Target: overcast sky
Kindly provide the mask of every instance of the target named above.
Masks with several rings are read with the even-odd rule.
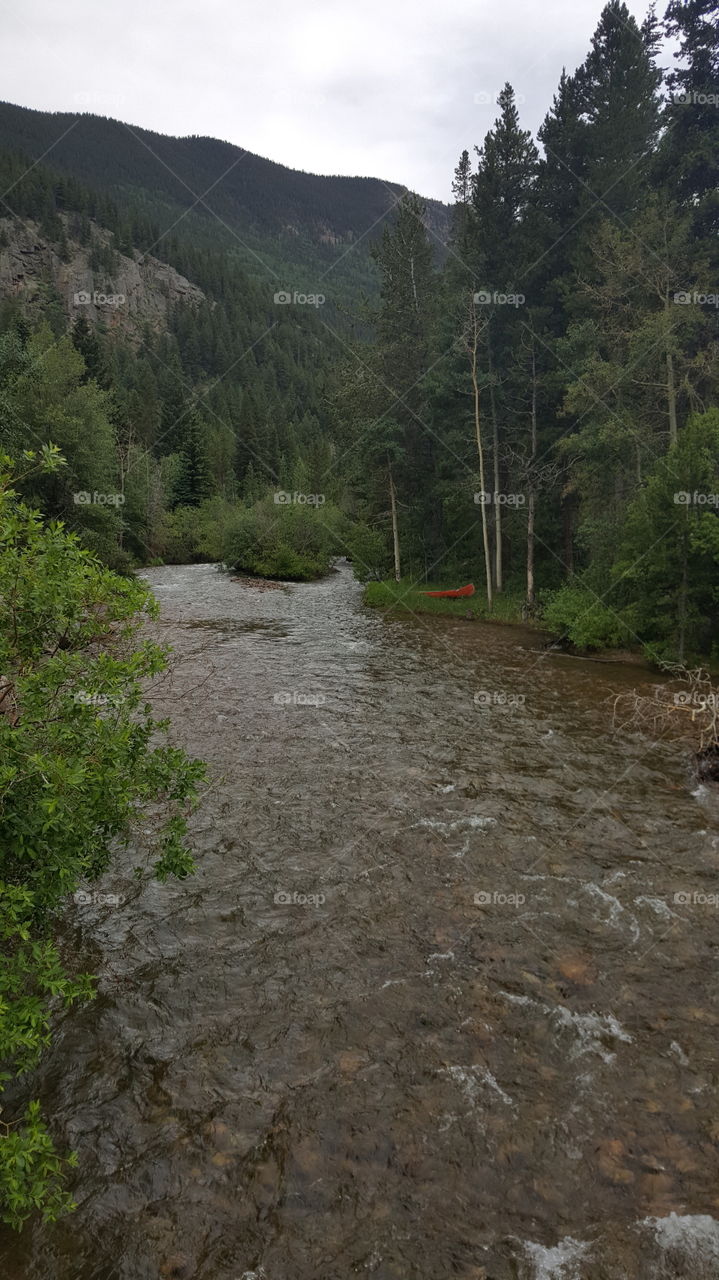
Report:
[[[507,78],[514,85],[524,126],[535,130],[549,107],[563,65],[572,71],[584,58],[602,6],[601,0],[355,0],[254,0],[166,0],[132,0],[111,4],[98,0],[21,0],[3,15],[3,98],[19,104],[44,110],[92,111],[164,133],[211,135],[285,164],[315,172],[369,175],[400,182],[427,196],[449,199],[452,174],[461,149],[480,142],[495,117],[495,96]],[[641,20],[648,5],[627,0],[629,9]]]

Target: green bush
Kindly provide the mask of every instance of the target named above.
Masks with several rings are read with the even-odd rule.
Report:
[[[361,582],[380,581],[389,575],[392,563],[392,552],[386,537],[378,530],[362,523],[356,523],[349,530],[346,541],[346,552],[351,562],[355,577]]]
[[[542,616],[542,623],[558,637],[565,639],[579,649],[600,649],[626,646],[636,641],[633,631],[613,609],[604,604],[596,593],[578,581],[572,581],[550,595],[544,605]]]
[[[143,694],[143,681],[166,667],[165,652],[139,635],[145,617],[158,611],[146,585],[135,579],[121,578],[96,560],[61,524],[48,524],[21,502],[10,484],[9,460],[0,457],[0,884],[0,1089],[33,1066],[50,1039],[54,1011],[93,994],[90,976],[69,974],[53,938],[53,921],[82,881],[94,881],[109,866],[112,848],[131,837],[141,847],[138,824],[149,806],[158,821],[147,852],[157,877],[186,876],[195,868],[185,842],[186,818],[205,770],[166,741],[165,726],[155,721]],[[0,1127],[0,1219],[18,1228],[36,1208],[52,1219],[71,1205],[61,1186],[67,1161],[57,1155],[34,1101],[17,1120],[6,1114]],[[26,455],[27,469],[58,470],[63,462],[52,448]]]
[[[304,581],[315,579],[328,572],[334,555],[340,554],[337,528],[339,513],[333,508],[276,503],[270,496],[246,508],[238,508],[226,527],[222,559],[232,569],[268,578]]]

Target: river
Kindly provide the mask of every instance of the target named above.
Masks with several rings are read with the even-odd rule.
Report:
[[[465,1280],[642,1280],[719,1277],[719,1171],[716,1084],[719,821],[715,795],[693,781],[682,749],[611,731],[611,695],[652,679],[649,672],[543,653],[536,631],[442,618],[392,618],[366,609],[346,565],[322,582],[263,590],[231,581],[211,566],[174,566],[146,571],[163,609],[151,631],[176,649],[177,669],[152,690],[156,711],[172,719],[174,740],[209,762],[213,785],[191,825],[200,868],[190,882],[139,886],[124,863],[99,886],[125,902],[72,907],[67,928],[80,956],[101,974],[98,1000],[66,1014],[34,1084],[63,1142],[79,1152],[75,1215],[2,1244],[0,1274],[15,1280]]]

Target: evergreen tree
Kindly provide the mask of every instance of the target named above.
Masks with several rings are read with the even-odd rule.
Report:
[[[714,265],[717,265],[716,235],[719,230],[719,7],[714,0],[671,0],[665,15],[665,28],[668,36],[680,42],[679,51],[674,55],[679,64],[667,78],[671,96],[665,112],[665,131],[660,152],[660,171],[664,181],[684,207],[691,210],[697,232],[701,237],[714,237]]]
[[[192,410],[185,419],[182,443],[180,451],[180,465],[175,494],[175,506],[198,506],[212,492],[212,479],[208,453],[206,431],[196,412]]]
[[[79,316],[72,328],[72,342],[76,349],[82,356],[85,366],[84,380],[94,379],[102,386],[105,371],[101,344],[95,331],[91,327],[84,316]]]
[[[709,652],[719,633],[719,603],[716,586],[719,564],[719,449],[719,409],[691,419],[665,457],[659,459],[628,513],[621,554],[613,574],[627,603],[625,613],[636,633],[651,640],[656,638],[665,653],[684,661],[695,654]]]
[[[386,228],[373,252],[381,273],[380,302],[377,324],[378,340],[369,397],[364,416],[373,413],[394,425],[387,446],[390,460],[396,445],[398,462],[388,464],[388,481],[394,513],[398,503],[412,505],[413,515],[409,530],[415,571],[424,572],[435,557],[440,537],[441,515],[435,492],[435,442],[427,423],[427,390],[424,381],[430,358],[434,300],[432,254],[423,221],[424,207],[416,195],[408,194],[400,201],[394,223]]]
[[[491,421],[492,487],[486,491],[498,496],[503,490],[503,450],[508,431],[509,406],[505,386],[506,372],[513,360],[512,353],[520,339],[521,327],[516,299],[523,296],[519,287],[530,265],[526,218],[536,174],[537,150],[529,132],[521,129],[512,87],[507,83],[499,96],[500,115],[478,151],[478,168],[473,183],[475,252],[473,256],[483,285],[479,293],[487,309],[482,338],[485,377],[477,380],[487,387]],[[491,509],[494,519],[494,577],[497,590],[503,590],[504,552],[501,506],[495,496]]]
[[[658,30],[652,14],[640,28],[622,0],[608,0],[592,40],[592,47],[577,76],[586,153],[586,188],[582,186],[579,209],[588,213],[582,236],[588,237],[593,221],[609,212],[625,220],[637,210],[651,164],[651,156],[659,128],[659,88],[662,76],[655,64]]]

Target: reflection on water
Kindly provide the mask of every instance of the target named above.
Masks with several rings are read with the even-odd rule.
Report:
[[[535,633],[450,619],[390,619],[366,610],[346,569],[320,583],[260,592],[199,565],[148,570],[163,610],[156,634],[175,648],[178,668],[153,689],[157,713],[171,716],[177,741],[209,761],[217,784],[192,825],[201,870],[189,884],[137,888],[129,872],[110,876],[103,888],[127,896],[124,905],[73,908],[67,928],[103,974],[96,1003],[66,1016],[38,1086],[65,1142],[80,1152],[75,1216],[6,1244],[3,1275],[31,1280],[241,1280],[344,1280],[362,1274],[382,1280],[612,1280],[719,1276],[719,1170],[715,1097],[718,824],[714,794],[691,783],[681,752],[640,739],[610,737],[610,694],[651,677],[622,668],[541,655]]]

